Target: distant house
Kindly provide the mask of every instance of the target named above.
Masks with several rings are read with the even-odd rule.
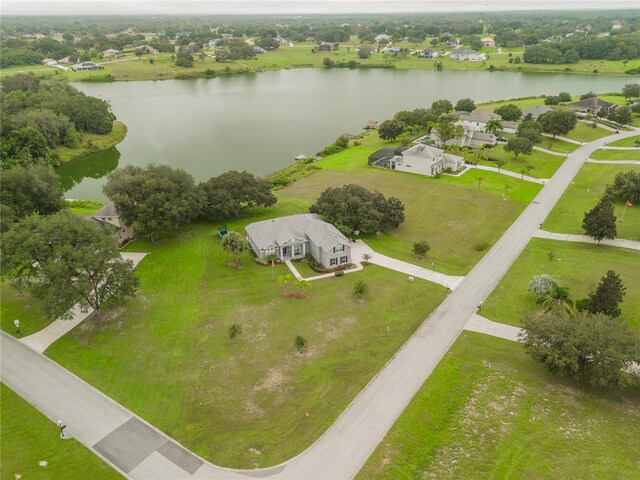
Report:
[[[582,100],[568,104],[568,108],[577,112],[589,114],[596,114],[602,111],[610,112],[620,107],[619,105],[611,102],[608,102],[596,97],[593,97]]]
[[[254,53],[257,54],[267,54],[267,50],[259,46],[253,46]]]
[[[318,49],[319,51],[328,52],[332,51],[333,47],[333,44],[328,42],[322,42],[318,47]]]
[[[489,37],[485,37],[481,39],[481,43],[482,43],[484,47],[489,47],[491,48],[496,47],[496,43],[495,40]]]
[[[92,62],[83,62],[81,63],[76,64],[70,68],[74,71],[79,71],[100,70],[104,70],[104,67],[100,65],[96,64]]]
[[[133,238],[134,234],[132,227],[126,226],[121,220],[113,204],[108,204],[97,212],[90,216],[77,215],[77,217],[90,222],[100,228],[107,230],[120,246],[123,245]]]
[[[439,56],[439,52],[435,50],[431,49],[425,49],[418,53],[418,57],[421,58],[435,58]]]
[[[378,34],[374,39],[374,40],[376,43],[385,42],[390,42],[392,38],[390,35],[384,34]]]
[[[468,127],[463,127],[465,132],[461,135],[446,141],[445,145],[443,145],[441,140],[438,135],[436,129],[431,129],[430,136],[436,145],[443,146],[474,147],[479,147],[485,145],[495,145],[497,142],[495,134],[485,132],[481,130],[475,130],[467,126]],[[460,121],[455,123],[460,124]]]
[[[451,119],[458,119],[462,116],[467,116],[471,112],[465,111],[455,111],[451,113],[449,113],[444,115],[444,118]]]
[[[418,144],[394,153],[392,157],[388,159],[388,151],[379,151],[372,154],[381,156],[385,161],[379,160],[375,164],[389,169],[429,176],[434,176],[446,170],[458,171],[464,163],[464,159],[458,156],[446,153],[442,150],[428,145]],[[369,158],[371,163],[371,155]]]
[[[107,58],[111,58],[118,57],[121,53],[121,51],[114,49],[109,49],[102,52],[104,57]]]
[[[537,120],[540,115],[550,111],[554,109],[544,105],[539,105],[537,106],[522,110],[522,117],[525,118],[529,115],[531,115],[532,120]]]
[[[135,52],[137,53],[148,54],[158,54],[159,50],[155,49],[155,48],[148,45],[140,45],[135,48]]]
[[[622,28],[622,24],[621,21],[617,20],[615,20],[612,22],[612,26],[611,29],[613,30],[617,30]]]
[[[492,112],[485,110],[477,110],[477,109],[465,115],[461,115],[457,124],[467,127],[473,130],[485,131],[488,122],[493,119],[500,119],[500,116]]]
[[[508,121],[501,120],[502,128],[501,130],[506,133],[516,134],[518,126],[518,122]]]
[[[213,38],[215,39],[211,39],[208,41],[208,45],[210,48],[214,48],[222,45],[224,41],[222,38]]]
[[[246,228],[248,241],[257,256],[262,259],[274,255],[281,260],[287,260],[303,258],[309,253],[326,268],[331,269],[351,262],[351,247],[349,239],[329,223],[325,222],[316,214],[299,214],[251,223]]]
[[[58,62],[54,59],[46,58],[42,60],[42,64],[46,66],[52,66],[57,65]]]
[[[399,47],[385,47],[380,50],[381,52],[392,55],[396,55],[401,52],[402,49]]]
[[[474,50],[465,49],[461,48],[456,48],[451,52],[450,56],[451,60],[462,61],[462,60],[477,61],[481,61],[486,60],[486,54],[478,53]]]
[[[71,63],[70,57],[68,56],[58,60],[58,64],[66,64]]]

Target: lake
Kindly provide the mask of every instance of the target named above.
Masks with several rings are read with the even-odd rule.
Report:
[[[117,118],[128,126],[127,138],[114,149],[77,160],[58,170],[68,198],[103,200],[102,187],[107,173],[119,166],[159,163],[182,168],[201,181],[229,170],[246,170],[259,175],[265,175],[290,165],[297,154],[313,155],[342,134],[359,132],[369,119],[384,121],[398,111],[430,106],[434,100],[445,98],[453,102],[468,97],[478,102],[568,91],[572,93],[620,91],[631,79],[624,77],[567,74],[461,71],[306,69],[299,69],[210,79],[101,83],[78,83],[74,85],[87,94],[109,101]]]

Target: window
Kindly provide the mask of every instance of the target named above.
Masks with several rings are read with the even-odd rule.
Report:
[[[340,257],[340,264],[346,264],[348,261],[348,256],[344,256]]]
[[[338,245],[334,247],[333,250],[334,253],[341,252],[345,250],[345,246],[343,245]]]
[[[301,255],[302,253],[302,244],[298,244],[294,246],[294,255]]]
[[[331,258],[330,261],[330,266],[336,266],[338,263],[338,259],[336,258]]]

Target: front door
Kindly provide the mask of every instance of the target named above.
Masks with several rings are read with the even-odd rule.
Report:
[[[283,247],[282,250],[282,257],[285,258],[289,256],[290,256],[291,247]]]

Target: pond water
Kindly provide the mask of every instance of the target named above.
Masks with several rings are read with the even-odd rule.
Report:
[[[102,186],[109,171],[128,164],[143,166],[149,163],[161,163],[184,169],[200,181],[228,170],[246,170],[259,175],[265,175],[290,165],[297,154],[312,155],[344,133],[358,133],[369,119],[384,121],[400,110],[430,106],[435,99],[446,98],[453,102],[468,97],[478,102],[543,94],[556,94],[564,90],[576,95],[590,90],[598,92],[620,91],[630,79],[623,77],[562,74],[462,71],[299,69],[211,79],[76,84],[84,93],[110,101],[115,115],[128,126],[127,138],[114,149],[80,159],[58,170],[68,198],[103,200]]]

